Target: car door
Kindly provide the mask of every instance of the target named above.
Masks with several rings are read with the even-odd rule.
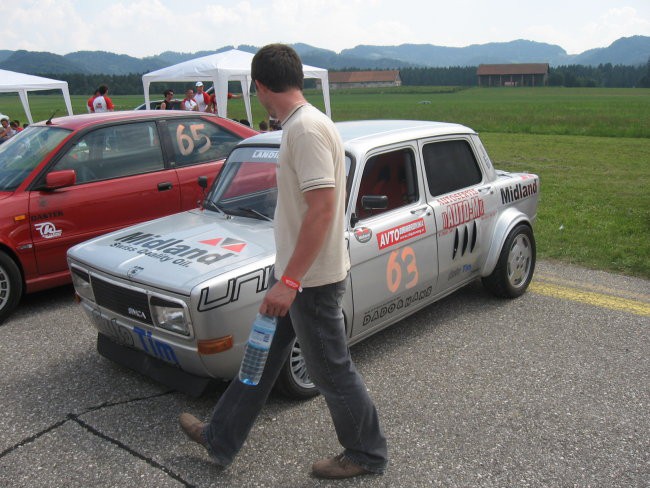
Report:
[[[180,193],[176,172],[165,167],[158,133],[155,122],[139,122],[98,128],[84,134],[64,148],[54,164],[47,172],[73,169],[76,174],[76,183],[72,186],[53,190],[35,189],[30,192],[29,210],[31,230],[37,261],[38,271],[41,275],[67,271],[66,250],[73,245],[96,236],[133,224],[180,211]],[[43,189],[45,173],[36,186]]]
[[[181,193],[181,209],[186,210],[195,208],[202,197],[202,191],[197,182],[199,176],[208,176],[208,185],[211,185],[214,179],[220,171],[224,161],[232,149],[242,138],[211,121],[201,117],[194,118],[170,119],[161,123],[167,136],[171,164],[175,168],[180,185]]]
[[[354,225],[350,232],[349,241],[354,308],[352,336],[369,333],[370,330],[396,320],[412,311],[431,297],[438,275],[435,219],[421,186],[422,178],[417,147],[415,143],[383,150],[369,155],[360,165],[361,177],[352,196]],[[385,208],[368,208],[381,206],[381,200],[385,201]]]
[[[434,211],[438,233],[438,254],[440,275],[437,293],[455,288],[478,276],[483,258],[489,247],[491,231],[498,203],[494,190],[484,176],[482,168],[476,157],[470,137],[457,137],[450,139],[421,141],[421,148],[425,170],[427,197]]]

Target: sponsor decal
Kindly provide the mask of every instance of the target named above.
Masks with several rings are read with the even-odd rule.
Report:
[[[229,279],[227,283],[215,287],[211,289],[208,287],[201,289],[197,311],[203,312],[218,308],[227,304],[238,301],[243,287],[247,283],[253,283],[246,288],[253,288],[257,295],[268,288],[273,265],[269,266],[255,270],[245,274]]]
[[[370,310],[364,314],[363,321],[363,326],[367,326],[379,320],[403,309],[411,306],[431,296],[432,290],[432,286],[427,287],[427,288],[417,291],[410,296],[397,298]]]
[[[267,150],[255,150],[251,158],[253,160],[278,160],[279,150],[271,150],[265,149]]]
[[[380,250],[403,242],[425,233],[426,229],[425,223],[423,218],[421,218],[381,232],[377,234],[377,241]]]
[[[467,264],[462,266],[460,266],[450,271],[449,275],[448,276],[448,280],[452,280],[454,278],[458,276],[462,273],[467,273],[472,271],[472,266],[471,264]]]
[[[51,211],[53,212],[39,214],[35,214],[30,216],[30,219],[32,222],[40,220],[48,220],[54,218],[61,217],[65,214],[61,211]]]
[[[357,241],[361,243],[366,243],[370,241],[372,237],[372,230],[369,228],[365,227],[361,227],[354,230],[354,235]]]
[[[243,241],[227,238],[217,238],[199,242],[228,252],[214,252],[189,245],[184,240],[171,238],[165,240],[159,235],[136,232],[116,239],[110,246],[119,249],[144,255],[160,262],[165,262],[184,267],[188,267],[194,263],[209,265],[213,264],[221,260],[235,255],[243,250],[246,245]]]
[[[135,346],[134,338],[128,329],[118,324],[115,318],[109,320],[109,319],[102,316],[98,310],[92,310],[92,316],[93,320],[99,330],[113,339],[117,343],[131,347]]]
[[[62,233],[62,230],[57,229],[53,223],[49,222],[42,222],[44,223],[39,223],[34,226],[36,230],[40,233],[41,237],[48,239],[60,237]]]
[[[140,341],[141,346],[145,352],[166,362],[174,364],[180,367],[180,364],[176,356],[173,348],[168,344],[152,337],[152,331],[147,331],[136,326],[132,329],[137,335]]]
[[[531,196],[537,193],[538,189],[537,181],[526,184],[517,183],[516,185],[510,185],[500,190],[502,204],[508,204]]]
[[[444,229],[452,229],[458,226],[483,216],[485,212],[483,199],[480,198],[475,190],[468,190],[455,195],[472,193],[470,197],[448,204],[441,213]],[[444,200],[439,198],[439,201]]]

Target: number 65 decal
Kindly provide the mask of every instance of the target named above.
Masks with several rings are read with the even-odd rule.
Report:
[[[407,280],[405,284],[407,290],[417,285],[419,278],[415,253],[409,245],[405,247],[391,252],[386,269],[386,280],[388,288],[393,293],[397,291],[400,287],[405,270],[406,274],[405,279]]]
[[[176,133],[177,143],[181,154],[185,156],[192,154],[195,148],[195,144],[205,140],[205,143],[198,149],[198,153],[201,154],[205,152],[210,148],[211,144],[209,137],[205,134],[199,132],[205,128],[205,124],[194,124],[189,127],[189,131],[191,136],[185,133],[186,127],[182,124],[177,125]]]

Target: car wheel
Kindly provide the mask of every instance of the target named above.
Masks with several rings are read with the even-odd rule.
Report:
[[[17,305],[22,295],[23,289],[20,271],[16,263],[6,254],[0,251],[0,324],[10,314]]]
[[[514,298],[522,295],[528,287],[533,276],[536,259],[536,247],[532,230],[528,225],[520,224],[511,231],[506,240],[501,251],[496,267],[493,272],[482,280],[485,287],[496,296],[508,298]]]
[[[319,392],[312,382],[307,371],[305,361],[301,353],[298,341],[294,338],[290,354],[283,366],[275,385],[276,390],[288,398],[297,399],[308,399],[318,395]]]

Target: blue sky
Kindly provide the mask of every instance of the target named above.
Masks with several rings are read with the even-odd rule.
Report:
[[[572,55],[594,48],[605,47],[618,38],[634,35],[650,36],[650,0],[546,0],[542,3],[525,0],[444,1],[430,0],[266,0],[233,1],[141,0],[122,1],[70,0],[19,0],[0,2],[0,49],[46,51],[62,54],[83,50],[101,50],[141,57],[168,51],[190,52],[215,49],[227,45],[263,45],[270,42],[304,43],[338,52],[360,44],[395,45],[406,43],[461,47],[476,44],[524,39],[559,45]]]

